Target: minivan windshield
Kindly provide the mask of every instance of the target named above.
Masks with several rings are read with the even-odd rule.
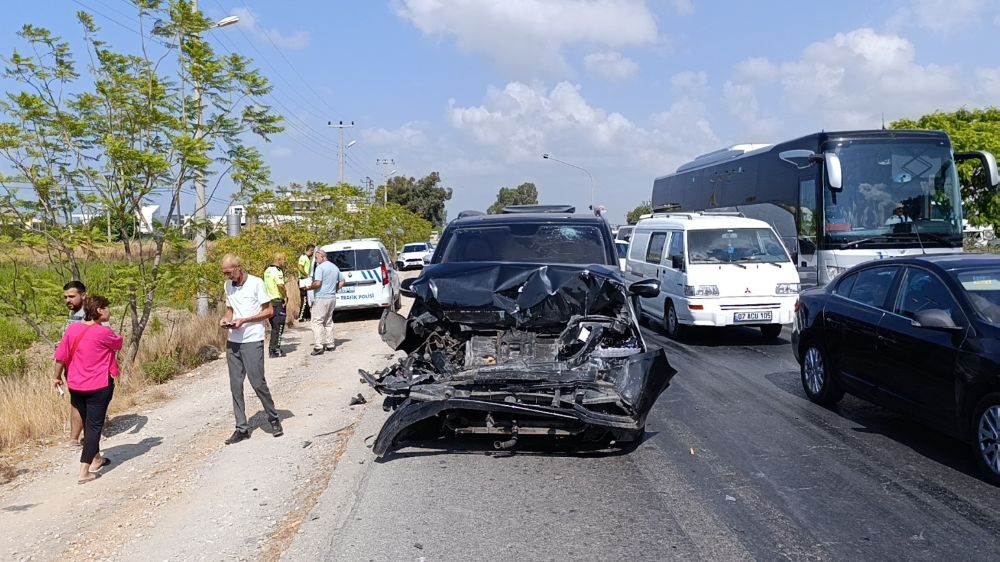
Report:
[[[377,249],[352,249],[348,250],[331,251],[327,253],[327,258],[342,271],[352,271],[376,269],[382,266],[381,252]]]
[[[418,252],[422,252],[427,251],[427,244],[408,244],[403,246],[402,252],[405,253]]]
[[[456,228],[444,242],[441,263],[458,262],[506,262],[529,263],[608,264],[604,237],[597,227],[588,225],[556,224],[512,224],[505,225],[466,227]]]
[[[777,263],[790,261],[784,247],[771,229],[765,228],[735,228],[727,229],[691,230],[687,232],[689,263],[724,263],[757,262]]]

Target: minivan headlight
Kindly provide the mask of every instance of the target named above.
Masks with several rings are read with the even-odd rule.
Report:
[[[847,271],[847,267],[828,265],[826,266],[827,276],[831,281],[841,274]]]
[[[797,294],[800,292],[800,283],[778,283],[776,286],[776,294],[780,295],[784,295]]]
[[[684,285],[684,295],[690,297],[700,297],[719,296],[719,291],[717,285],[702,285],[694,286]]]

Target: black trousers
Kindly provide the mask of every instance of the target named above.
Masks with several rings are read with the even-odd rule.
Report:
[[[311,312],[310,307],[308,301],[308,290],[300,288],[300,313],[298,319],[300,322],[311,319]]]
[[[271,329],[271,335],[269,345],[269,351],[274,352],[278,350],[281,345],[281,341],[287,318],[287,314],[285,301],[278,299],[272,299],[270,304],[274,310],[274,314],[269,321]]]
[[[114,381],[109,376],[109,384],[106,388],[88,392],[70,390],[71,404],[80,412],[84,426],[84,439],[83,448],[80,459],[80,463],[91,463],[100,450],[100,440],[108,409],[114,390]]]

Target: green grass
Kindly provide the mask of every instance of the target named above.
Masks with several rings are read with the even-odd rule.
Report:
[[[161,384],[169,380],[181,371],[181,366],[174,355],[164,355],[157,358],[144,364],[142,368],[143,373],[151,380],[157,384]]]
[[[38,340],[37,334],[28,326],[17,320],[0,318],[0,355],[8,355],[12,353],[26,349],[33,343]]]

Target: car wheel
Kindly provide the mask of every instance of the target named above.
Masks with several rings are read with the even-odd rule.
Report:
[[[776,339],[780,336],[782,329],[782,324],[772,324],[770,325],[761,326],[760,330],[763,337],[768,340],[772,340]]]
[[[665,305],[665,308],[663,322],[663,328],[669,338],[676,340],[681,340],[685,334],[685,327],[680,323],[674,306],[672,301],[668,300]]]
[[[1000,394],[993,393],[983,398],[976,407],[973,428],[973,451],[977,465],[985,478],[994,485],[1000,485]]]
[[[842,399],[844,392],[839,382],[836,378],[834,369],[827,359],[825,352],[815,343],[810,342],[806,344],[800,367],[802,385],[807,397],[814,403],[826,405],[835,403]]]

